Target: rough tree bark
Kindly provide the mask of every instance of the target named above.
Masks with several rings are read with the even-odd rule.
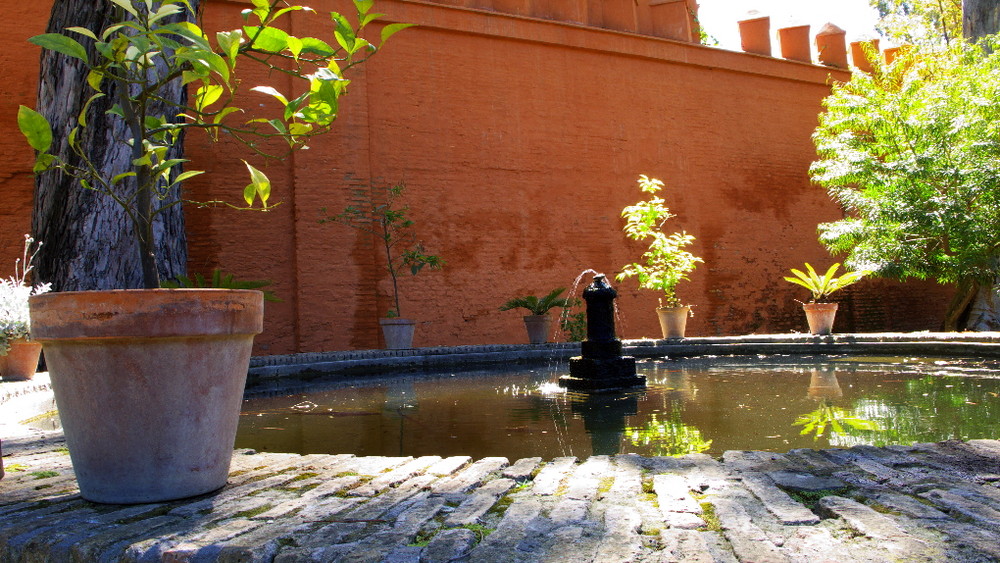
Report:
[[[110,197],[82,188],[76,180],[54,170],[36,177],[32,232],[35,238],[43,243],[35,263],[36,280],[52,283],[55,291],[137,288],[143,287],[139,253],[132,226],[126,215]],[[84,103],[93,92],[86,85],[86,73],[81,62],[50,51],[42,51],[37,109],[48,119],[53,129],[53,153],[71,162],[79,162],[68,147],[67,138]],[[102,170],[122,171],[131,158],[128,147],[119,141],[128,136],[119,120],[105,114],[115,98],[110,92],[90,106],[87,117],[89,126],[84,130],[83,143]],[[160,215],[154,231],[159,256],[158,267],[162,280],[186,272],[187,248],[182,207],[179,203]],[[76,0],[59,0],[53,4],[47,32],[60,32],[71,26],[80,26],[99,31],[107,25],[113,15],[114,4],[108,1]],[[186,90],[178,85],[163,94],[167,99],[184,102]],[[179,158],[184,148],[182,139],[172,150],[170,158]],[[90,56],[95,56],[92,44],[85,40]],[[192,6],[197,10],[198,0],[191,0]]]
[[[975,40],[987,35],[1000,32],[1000,3],[996,0],[963,0],[963,35],[968,39]]]
[[[998,275],[991,284],[969,281],[958,284],[955,296],[946,315],[943,330],[1000,331],[1000,265],[998,265]],[[1000,3],[996,0],[963,0],[963,34],[965,38],[974,41],[984,36],[1000,31]]]

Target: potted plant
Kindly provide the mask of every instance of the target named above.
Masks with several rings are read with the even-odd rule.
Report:
[[[560,287],[555,289],[548,294],[541,298],[533,295],[514,298],[500,306],[499,311],[506,311],[518,308],[526,309],[530,314],[522,317],[527,331],[530,344],[542,344],[547,342],[551,326],[551,318],[547,312],[555,307],[567,308],[573,305],[574,300],[559,297],[567,288]]]
[[[33,377],[38,365],[41,348],[40,344],[30,339],[29,297],[49,291],[49,284],[32,285],[27,281],[32,268],[31,263],[35,253],[31,251],[34,240],[26,234],[23,258],[16,262],[14,276],[0,281],[0,375],[5,380],[27,380]]]
[[[388,309],[385,316],[379,320],[387,349],[411,349],[416,321],[402,316],[399,284],[400,278],[407,270],[413,276],[417,275],[425,266],[433,270],[441,270],[446,262],[438,256],[427,253],[422,243],[418,241],[413,230],[414,221],[407,217],[409,206],[397,206],[396,202],[405,193],[405,183],[400,183],[382,188],[369,187],[360,196],[364,202],[362,206],[348,205],[340,214],[324,216],[319,223],[335,222],[375,237],[381,246],[385,269],[390,278],[392,307]],[[324,215],[328,212],[322,207],[321,211]]]
[[[616,277],[618,281],[635,276],[638,280],[640,288],[659,291],[663,294],[659,299],[658,314],[663,338],[684,338],[687,317],[691,315],[691,307],[683,305],[676,293],[677,285],[687,277],[702,260],[684,249],[693,243],[696,238],[682,231],[669,234],[662,233],[662,225],[673,216],[664,204],[664,200],[656,194],[665,186],[661,180],[641,175],[638,181],[641,191],[652,195],[649,199],[624,208],[621,214],[626,220],[624,231],[629,240],[649,241],[649,247],[642,256],[644,263],[633,263],[625,266]]]
[[[816,335],[827,335],[832,333],[833,326],[838,305],[834,302],[823,302],[822,300],[838,290],[857,282],[869,273],[865,271],[846,272],[841,276],[836,278],[836,273],[841,264],[835,262],[821,277],[810,264],[805,263],[806,271],[790,269],[794,277],[783,277],[787,281],[801,286],[811,291],[812,300],[808,303],[801,303],[807,318],[810,333]]]
[[[202,494],[222,487],[226,483],[253,339],[262,329],[263,301],[260,291],[224,289],[160,289],[152,234],[157,216],[176,200],[183,181],[202,172],[182,169],[185,160],[166,157],[186,130],[205,130],[213,140],[225,135],[263,154],[261,139],[279,140],[290,150],[301,148],[310,137],[328,130],[337,115],[337,98],[345,92],[344,70],[367,59],[377,48],[357,33],[378,15],[370,12],[372,0],[354,0],[359,22],[357,29],[342,14],[331,14],[334,29],[329,42],[313,37],[294,37],[280,27],[291,14],[313,11],[276,0],[252,0],[243,12],[243,25],[208,36],[197,23],[175,19],[193,12],[187,0],[113,0],[118,16],[104,29],[70,28],[33,37],[30,42],[80,61],[88,71],[85,87],[94,91],[90,101],[108,95],[115,101],[110,113],[123,121],[131,135],[113,140],[131,155],[115,173],[101,172],[99,156],[81,140],[88,125],[85,106],[66,138],[74,155],[68,160],[50,152],[54,132],[43,115],[22,105],[18,113],[18,126],[37,153],[35,172],[55,169],[76,179],[81,187],[111,197],[130,218],[119,227],[133,235],[141,258],[144,289],[50,293],[30,297],[31,336],[42,343],[81,496],[89,500],[113,503],[157,502]],[[289,98],[271,86],[257,86],[251,90],[277,99],[285,110],[264,120],[241,108],[236,68],[254,62],[298,93]],[[251,181],[242,191],[245,208],[268,209],[271,184],[265,174],[246,162]],[[159,93],[179,81],[191,92],[187,102],[172,101]],[[382,41],[405,25],[393,24],[382,29]]]

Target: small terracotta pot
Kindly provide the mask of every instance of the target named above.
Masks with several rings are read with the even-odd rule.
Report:
[[[547,342],[550,331],[551,323],[551,317],[547,315],[525,315],[523,319],[528,335],[529,344],[543,344]]]
[[[663,339],[669,339],[684,338],[687,320],[690,314],[690,306],[684,306],[680,307],[662,307],[657,309]]]
[[[415,328],[415,321],[409,319],[394,317],[396,318],[383,318],[379,321],[382,329],[385,345],[387,349],[409,349],[413,347],[412,344]]]
[[[36,372],[42,347],[40,343],[23,339],[12,341],[8,353],[2,357],[3,361],[0,365],[0,376],[9,381],[20,380],[31,380]]]
[[[836,313],[838,307],[838,303],[803,303],[803,309],[806,315],[810,333],[816,335],[828,335],[832,333]]]

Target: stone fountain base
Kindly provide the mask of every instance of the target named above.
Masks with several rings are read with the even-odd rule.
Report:
[[[621,356],[613,358],[598,358],[576,357],[570,359],[570,374],[559,377],[559,385],[571,391],[590,392],[614,391],[646,385],[646,377],[636,374],[635,358],[630,356]]]

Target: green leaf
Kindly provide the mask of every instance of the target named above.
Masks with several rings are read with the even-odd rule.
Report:
[[[242,30],[233,30],[226,32],[217,32],[216,37],[217,41],[224,54],[232,61],[237,57],[243,36]]]
[[[69,31],[75,32],[90,38],[96,41],[98,40],[97,36],[92,31],[88,29],[83,27],[74,26],[66,28],[68,32]]]
[[[287,39],[287,47],[293,58],[297,61],[302,50],[303,44],[301,40],[295,37],[289,36]]]
[[[251,88],[251,91],[254,91],[269,95],[277,99],[281,102],[283,106],[288,104],[288,101],[286,97],[274,88],[269,86],[259,86]]]
[[[175,177],[172,184],[176,184],[184,181],[192,177],[200,175],[206,171],[195,170],[191,170],[183,172]]]
[[[383,44],[393,35],[404,29],[415,26],[417,24],[401,23],[387,25],[382,29],[381,34],[381,40],[380,47],[382,43]]]
[[[304,37],[299,39],[302,44],[301,53],[315,55],[321,57],[332,57],[337,51],[327,43],[317,38],[311,37]]]
[[[247,185],[244,191],[244,198],[247,204],[252,206],[256,198],[259,197],[264,207],[267,208],[267,202],[270,196],[271,189],[271,185],[269,180],[265,174],[245,161],[244,163],[249,171],[251,179],[251,183]]]
[[[183,11],[182,7],[175,4],[163,4],[150,19],[150,23],[154,23],[166,17]]]
[[[134,17],[138,18],[138,13],[132,5],[131,0],[110,0],[115,4],[122,8]]]
[[[248,26],[243,29],[252,42],[252,48],[265,52],[277,53],[286,49],[288,45],[288,33],[282,30],[271,27]]]
[[[51,127],[46,118],[38,112],[21,104],[19,108],[17,117],[18,127],[27,140],[30,146],[37,151],[44,153],[48,151],[52,143],[52,134]]]
[[[90,97],[85,103],[78,116],[78,124],[82,127],[86,127],[86,117],[89,108],[92,103],[97,99],[104,97],[103,93],[98,92]]]
[[[30,42],[43,48],[60,53],[64,55],[79,59],[89,64],[86,49],[77,41],[69,37],[55,33],[48,33],[35,36],[29,39]]]
[[[47,153],[40,153],[37,158],[33,168],[33,173],[37,174],[48,170],[57,160],[55,156]]]
[[[197,111],[202,112],[207,107],[219,100],[224,90],[223,86],[206,84],[199,88],[198,89],[195,94],[195,107]]]

